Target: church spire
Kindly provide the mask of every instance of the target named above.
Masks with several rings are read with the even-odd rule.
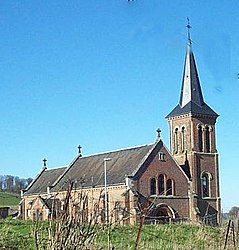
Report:
[[[188,18],[188,26],[187,24],[188,32],[188,38],[186,55],[185,60],[183,79],[181,93],[180,97],[180,101],[179,103],[182,108],[190,102],[194,102],[192,103],[199,105],[197,106],[202,106],[204,103],[202,92],[198,75],[195,61],[193,52],[192,51],[192,43],[191,39],[190,32],[191,27]]]
[[[204,100],[199,79],[195,60],[194,55],[192,49],[192,43],[190,31],[191,27],[190,23],[187,17],[188,22],[187,26],[187,46],[184,67],[182,84],[179,103],[170,113],[166,118],[184,114],[200,114],[209,115],[217,117],[218,116],[204,101]]]

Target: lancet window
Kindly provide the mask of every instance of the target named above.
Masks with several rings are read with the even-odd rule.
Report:
[[[212,178],[210,174],[206,172],[205,172],[201,175],[201,179],[202,193],[202,197],[210,197],[210,182]]]
[[[182,135],[182,139],[181,137],[182,143],[181,141],[182,145],[182,152],[185,152],[186,150],[186,131],[185,127],[182,127],[181,133]]]
[[[156,193],[156,179],[154,178],[153,177],[150,181],[150,195],[155,195]]]
[[[175,153],[178,153],[179,149],[179,130],[180,129],[176,128],[174,134],[174,149]]]
[[[200,124],[198,127],[198,146],[199,152],[202,152],[203,150],[203,132],[202,127]]]
[[[165,187],[164,176],[165,175],[160,174],[158,178],[158,191],[159,195],[164,195],[165,190],[164,185]]]
[[[205,132],[205,148],[207,153],[211,152],[210,151],[210,128],[208,127],[206,127]]]

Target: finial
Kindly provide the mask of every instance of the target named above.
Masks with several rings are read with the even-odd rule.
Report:
[[[47,167],[47,159],[45,157],[43,160],[43,168],[46,169]]]
[[[186,26],[188,30],[188,44],[190,47],[192,43],[190,33],[190,29],[193,27],[190,25],[190,21],[188,17],[187,18],[187,26]]]
[[[80,144],[77,148],[78,148],[78,153],[80,156],[82,152],[81,151],[82,146],[81,148]]]
[[[157,137],[159,140],[161,136],[161,132],[162,132],[160,128],[159,127],[156,131],[157,133]]]

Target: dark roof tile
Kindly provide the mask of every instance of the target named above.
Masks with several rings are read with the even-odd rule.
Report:
[[[179,104],[165,117],[168,118],[185,114],[200,115],[207,115],[215,117],[216,117],[220,116],[214,111],[205,103],[201,106],[199,106],[193,102],[189,102],[188,104],[183,107],[182,108]]]
[[[108,161],[106,165],[107,167],[107,184],[110,185],[122,184],[125,183],[125,177],[131,175],[141,162],[153,146],[152,144],[148,145],[141,146],[109,152],[105,153],[82,157],[78,158],[73,164],[69,166],[64,175],[59,181],[54,188],[55,191],[66,190],[68,185],[69,185],[69,181],[75,181],[75,188],[85,187],[100,186],[104,186],[104,158],[111,158],[111,161]]]
[[[148,145],[138,146],[135,147],[88,156],[81,157],[77,156],[69,166],[56,169],[44,170],[39,174],[25,192],[24,195],[47,193],[47,187],[52,186],[51,191],[56,191],[67,190],[70,181],[74,181],[74,187],[77,188],[83,187],[102,186],[104,185],[104,158],[111,158],[111,160],[107,162],[107,184],[110,185],[124,184],[126,176],[131,176],[139,167],[143,162],[153,147],[154,148],[155,144]]]
[[[62,168],[51,169],[47,169],[41,172],[39,176],[37,176],[33,182],[29,187],[24,194],[24,195],[33,194],[46,193],[47,191],[47,187],[52,186],[55,181],[59,178],[61,174],[63,174],[66,168],[67,167],[60,167]]]

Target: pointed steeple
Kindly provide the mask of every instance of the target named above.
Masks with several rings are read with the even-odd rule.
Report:
[[[192,50],[192,43],[190,37],[190,31],[188,31],[188,40],[186,53],[184,69],[182,86],[180,99],[179,103],[181,107],[183,107],[191,101],[198,105],[198,106],[202,106],[204,104],[202,92],[198,75],[197,70],[197,69],[194,57]],[[186,27],[190,27],[189,25]]]
[[[200,83],[197,70],[196,64],[194,56],[192,49],[192,44],[190,32],[191,27],[189,23],[189,18],[188,21],[188,26],[187,24],[188,33],[187,46],[185,60],[183,76],[182,84],[179,103],[171,113],[166,117],[168,118],[174,116],[188,113],[197,114],[203,114],[207,115],[218,116],[204,101]]]

